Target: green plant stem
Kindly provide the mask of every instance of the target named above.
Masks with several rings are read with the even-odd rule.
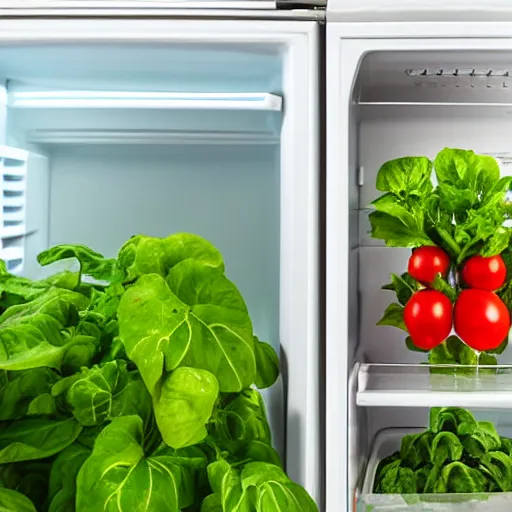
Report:
[[[461,251],[460,247],[450,234],[444,229],[440,227],[435,228],[439,235],[442,239],[447,245],[449,249],[453,256],[458,257]]]

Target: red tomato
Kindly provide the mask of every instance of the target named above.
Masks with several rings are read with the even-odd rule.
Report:
[[[510,328],[510,315],[507,307],[497,295],[489,291],[473,289],[468,289],[461,292],[454,307],[454,324],[456,333],[468,346],[478,351],[484,351],[497,348],[507,336]]]
[[[506,265],[500,255],[489,257],[484,257],[477,255],[468,259],[465,263],[462,270],[462,279],[470,287],[482,290],[493,291],[497,290],[502,287],[505,281],[507,273]]]
[[[417,347],[425,350],[429,350],[435,347],[444,341],[448,336],[452,328],[452,304],[448,297],[442,293],[436,290],[422,290],[415,293],[407,303],[404,310],[404,321],[413,342]]]
[[[408,273],[416,280],[424,284],[431,284],[434,280],[437,274],[441,273],[445,278],[450,265],[450,259],[447,253],[440,248],[435,246],[424,246],[414,250],[408,262]]]

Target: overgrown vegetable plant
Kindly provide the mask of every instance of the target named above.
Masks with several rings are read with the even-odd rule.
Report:
[[[511,324],[510,315],[512,308],[512,229],[509,225],[512,209],[508,194],[512,187],[512,177],[501,177],[498,162],[490,156],[478,155],[472,151],[446,148],[439,153],[433,162],[425,157],[406,157],[387,162],[378,171],[376,186],[383,194],[372,203],[373,210],[369,216],[372,237],[384,240],[387,246],[412,249],[407,271],[400,275],[391,274],[391,282],[382,288],[394,291],[398,302],[390,304],[378,324],[398,327],[407,333],[406,344],[409,349],[429,353],[428,361],[433,364],[478,365],[497,365],[495,354],[501,354],[506,347]]]
[[[374,492],[397,494],[503,492],[512,492],[512,439],[499,436],[491,422],[477,421],[468,410],[457,408],[432,408],[430,412],[430,424],[428,429],[422,433],[403,436],[400,450],[381,461],[377,469],[374,484]]]
[[[0,509],[7,511],[82,512],[117,511],[189,512],[278,511],[313,512],[319,510],[305,490],[288,479],[273,445],[260,389],[272,386],[279,376],[279,360],[273,348],[255,337],[247,307],[237,287],[225,276],[223,257],[208,241],[192,234],[177,234],[161,239],[137,235],[126,242],[115,259],[108,259],[84,246],[61,245],[38,255],[42,266],[73,257],[81,263],[79,273],[65,272],[39,282],[11,275],[0,264]],[[94,285],[83,282],[82,276],[94,277]]]

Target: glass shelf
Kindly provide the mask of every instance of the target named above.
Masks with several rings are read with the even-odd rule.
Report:
[[[498,409],[512,409],[512,365],[488,366],[470,366],[411,364],[358,364],[356,402],[358,406],[369,407],[428,407],[445,406]]]

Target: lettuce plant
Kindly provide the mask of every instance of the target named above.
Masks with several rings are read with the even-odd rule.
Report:
[[[272,347],[255,336],[246,303],[235,285],[227,278],[222,254],[210,243],[193,234],[177,234],[161,239],[138,235],[125,242],[116,259],[109,259],[83,245],[63,245],[42,252],[37,259],[44,266],[70,257],[79,261],[80,271],[60,273],[38,282],[11,275],[0,262],[0,509],[8,511],[89,512],[102,511],[207,512],[258,511],[314,512],[318,509],[306,491],[287,477],[272,441],[263,400],[257,389],[273,386],[279,375],[279,359]]]
[[[374,492],[396,494],[507,492],[512,491],[512,442],[507,438],[500,437],[491,423],[482,421],[478,423],[469,411],[458,408],[432,408],[430,412],[430,427],[422,433],[407,435],[402,438],[400,451],[382,460],[378,466],[374,483]]]

